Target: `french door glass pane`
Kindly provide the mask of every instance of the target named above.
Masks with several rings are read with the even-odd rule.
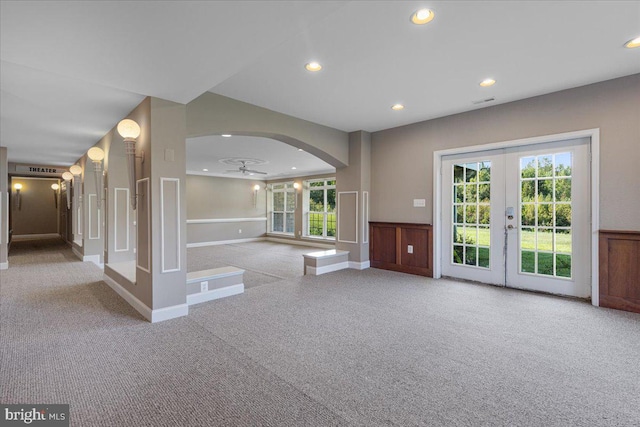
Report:
[[[491,161],[460,164],[453,165],[453,183],[452,192],[453,202],[452,237],[453,249],[451,263],[484,268],[489,268],[490,248],[490,193]]]
[[[549,154],[537,156],[520,157],[520,213],[520,272],[541,275],[571,278],[572,233],[571,224],[572,219],[571,184],[572,153]]]

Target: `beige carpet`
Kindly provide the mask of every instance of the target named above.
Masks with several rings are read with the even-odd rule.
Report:
[[[640,315],[596,308],[578,301],[478,285],[428,279],[378,270],[338,272],[316,277],[294,277],[248,289],[245,294],[192,307],[188,317],[155,324],[147,323],[100,280],[101,271],[91,263],[75,261],[67,247],[52,245],[42,248],[13,248],[9,270],[0,272],[0,403],[70,403],[73,426],[316,426],[339,425],[518,426],[635,426],[640,418]]]

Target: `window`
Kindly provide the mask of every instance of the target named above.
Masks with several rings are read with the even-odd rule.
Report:
[[[335,239],[336,231],[336,182],[334,177],[328,179],[307,181],[304,188],[308,189],[305,199],[306,221],[306,235],[312,237],[317,237]]]
[[[271,217],[271,232],[294,234],[295,226],[294,217],[294,213],[296,205],[295,196],[295,190],[292,183],[272,184],[272,197],[271,204],[272,208]]]

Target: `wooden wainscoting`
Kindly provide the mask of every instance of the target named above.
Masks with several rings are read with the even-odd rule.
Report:
[[[397,271],[429,277],[433,277],[433,239],[432,226],[428,224],[370,222],[370,263],[371,267]],[[412,247],[413,252],[409,254],[409,246]]]
[[[599,234],[599,290],[600,294],[599,301],[600,306],[633,312],[640,313],[640,232],[634,231],[619,231],[601,230]]]

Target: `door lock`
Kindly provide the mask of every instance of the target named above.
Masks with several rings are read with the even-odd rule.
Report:
[[[507,219],[511,220],[515,219],[514,218],[515,211],[513,207],[507,207],[505,213],[507,217]]]

